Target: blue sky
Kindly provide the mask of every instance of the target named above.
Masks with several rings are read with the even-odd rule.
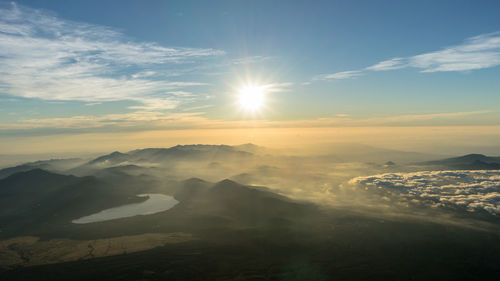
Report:
[[[376,126],[466,126],[498,125],[500,97],[500,2],[496,1],[454,1],[30,1],[0,2],[0,132],[6,136],[93,132],[187,129],[192,128],[294,127]],[[266,102],[258,112],[247,112],[237,104],[238,91],[245,83],[266,86]]]

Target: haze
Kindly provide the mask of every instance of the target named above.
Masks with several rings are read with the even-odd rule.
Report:
[[[499,1],[346,1],[61,1],[0,1],[0,280],[451,280],[497,280],[500,257],[500,30]]]

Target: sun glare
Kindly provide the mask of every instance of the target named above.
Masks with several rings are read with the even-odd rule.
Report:
[[[242,107],[246,110],[251,111],[256,111],[261,108],[264,102],[265,94],[265,87],[261,86],[250,85],[244,87],[240,89],[239,94],[239,102]]]

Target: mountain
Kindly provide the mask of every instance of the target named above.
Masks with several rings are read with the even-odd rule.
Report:
[[[268,150],[264,147],[260,146],[250,143],[245,143],[247,144],[243,144],[234,146],[231,146],[237,150],[247,152],[254,154],[262,153]]]
[[[120,177],[134,176],[133,177],[143,176],[149,173],[153,168],[147,168],[136,165],[131,164],[129,165],[119,165],[101,169],[96,172],[95,171],[94,177],[95,176],[99,178]]]
[[[315,214],[320,215],[315,206],[311,204],[294,201],[288,198],[272,192],[263,187],[247,186],[227,179],[214,184],[209,183],[198,179],[191,179],[183,183],[182,187],[173,196],[181,202],[176,208],[185,210],[194,216],[199,214],[222,217],[234,221],[241,225],[251,226],[269,223],[274,220],[282,220],[295,221],[300,220],[303,216]]]
[[[72,173],[83,175],[84,174],[90,174],[98,169],[120,165],[145,165],[147,166],[160,164],[164,166],[173,165],[180,161],[186,162],[193,161],[198,161],[202,162],[223,160],[249,159],[253,154],[228,145],[178,145],[170,148],[150,148],[134,150],[127,153],[123,153],[116,151],[110,154],[101,156],[71,170]]]
[[[58,229],[65,239],[48,238],[37,242],[35,237],[20,237],[0,242],[0,249],[6,249],[0,260],[13,261],[4,270],[0,267],[0,280],[249,280],[481,280],[497,280],[498,276],[500,237],[497,232],[480,230],[460,225],[432,223],[414,219],[404,219],[400,216],[383,218],[336,208],[326,215],[313,206],[291,200],[258,187],[245,186],[229,180],[212,183],[193,178],[178,183],[175,195],[181,202],[170,210],[156,214],[83,225],[67,225]]]
[[[24,164],[16,166],[5,168],[0,170],[0,179],[5,178],[13,174],[21,172],[24,172],[39,168],[47,168],[42,165],[38,166],[36,166],[29,164]]]
[[[192,178],[182,182],[179,186],[175,192],[174,197],[175,198],[184,204],[201,196],[212,184],[201,179],[197,178]]]
[[[292,224],[306,216],[316,216],[320,214],[314,205],[294,201],[270,191],[263,187],[246,186],[230,180],[213,183],[194,178],[178,182],[166,179],[158,181],[148,175],[130,175],[121,171],[142,171],[138,167],[131,165],[103,169],[94,176],[79,177],[70,175],[62,175],[38,169],[14,174],[0,181],[0,223],[3,227],[0,236],[5,237],[16,235],[43,235],[56,238],[61,231],[70,237],[82,237],[86,232],[98,237],[105,233],[119,235],[140,234],[142,230],[157,226],[153,231],[163,231],[174,228],[180,231],[195,231],[216,225],[238,227],[252,227],[269,224],[276,220]],[[70,222],[74,219],[114,207],[144,200],[134,195],[144,193],[156,193],[171,194],[180,202],[170,210],[156,214],[85,225],[75,225]],[[101,229],[96,229],[97,225],[110,225]]]
[[[199,166],[211,173],[206,164],[198,165],[197,161],[214,164],[213,158],[220,159],[218,165],[230,172],[229,166],[245,166],[254,155],[229,146],[205,146],[196,145],[159,149],[146,149],[123,153],[117,152],[97,158],[85,164],[92,176],[65,175],[37,168],[12,174],[0,180],[0,280],[278,280],[498,280],[500,241],[498,218],[489,216],[476,223],[466,214],[458,220],[445,213],[442,217],[438,208],[412,210],[407,206],[393,214],[388,207],[380,213],[377,208],[353,204],[348,206],[320,206],[290,199],[264,187],[247,185],[218,176],[216,181],[185,177],[173,178],[170,170],[153,165],[147,167],[144,163],[171,163],[191,175]],[[143,193],[158,193],[171,195],[180,202],[166,211],[84,224],[74,224],[71,220],[115,207],[147,199],[134,196]],[[277,162],[275,167],[256,161],[250,170],[261,177],[279,175],[284,168]],[[437,161],[449,164],[479,162],[493,164],[492,159],[481,154]],[[316,172],[312,166],[299,166],[294,172],[304,169]],[[293,189],[304,183],[292,181],[287,181]],[[243,173],[234,173],[243,179],[248,176]],[[394,197],[387,204],[398,204]],[[233,157],[235,161],[222,161]],[[353,189],[349,195],[357,196]]]
[[[480,154],[470,154],[462,156],[451,158],[444,159],[435,161],[430,161],[418,163],[420,165],[434,166],[438,168],[453,169],[476,170],[487,170],[500,169],[500,157],[491,157]]]
[[[129,159],[129,155],[116,151],[106,155],[98,157],[95,159],[88,162],[88,164],[92,165],[97,164],[109,166],[119,164],[128,160]]]
[[[376,147],[362,144],[352,143],[334,143],[330,144],[318,145],[314,147],[308,147],[308,154],[312,151],[322,156],[316,158],[334,162],[373,162],[384,163],[388,161],[404,164],[420,161],[425,161],[439,159],[438,155],[406,151]]]
[[[34,169],[29,171],[16,173],[0,181],[0,225],[2,225],[0,236],[25,235],[42,228],[49,229],[51,225],[67,224],[73,219],[105,209],[133,202],[141,201],[146,199],[136,197],[139,184],[131,182],[128,185],[124,182],[114,183],[92,177],[80,177],[57,174],[40,169]]]
[[[0,199],[5,200],[9,195],[15,198],[8,198],[11,200],[17,198],[26,194],[35,197],[44,194],[49,194],[59,189],[63,186],[77,182],[78,178],[73,176],[66,176],[53,173],[37,168],[31,170],[22,172],[16,173],[4,179],[0,180]],[[35,198],[27,198],[31,200]],[[1,205],[5,207],[5,204]]]
[[[208,159],[213,160],[230,158],[231,159],[245,157],[250,157],[252,154],[248,152],[239,150],[235,147],[224,145],[179,145],[169,148],[152,148],[135,150],[128,153],[135,159],[139,161],[147,161],[158,162],[181,159],[184,160],[197,160]]]
[[[25,163],[17,166],[5,168],[0,170],[0,179],[5,178],[15,173],[27,171],[35,169],[43,169],[49,171],[58,172],[67,170],[82,164],[84,160],[77,158],[72,158],[68,159],[58,159],[44,160],[32,162]]]

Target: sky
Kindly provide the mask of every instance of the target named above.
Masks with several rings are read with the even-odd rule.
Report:
[[[0,1],[0,154],[127,149],[183,143],[207,143],[266,142],[278,145],[284,139],[296,139],[308,132],[317,132],[306,139],[317,139],[320,133],[323,142],[341,139],[361,142],[382,137],[375,132],[382,132],[386,138],[375,145],[395,146],[404,150],[439,151],[447,145],[499,153],[500,127],[500,1],[160,1]],[[239,94],[248,86],[260,89],[264,97],[263,105],[251,110],[240,103]],[[448,133],[453,139],[445,140]]]

